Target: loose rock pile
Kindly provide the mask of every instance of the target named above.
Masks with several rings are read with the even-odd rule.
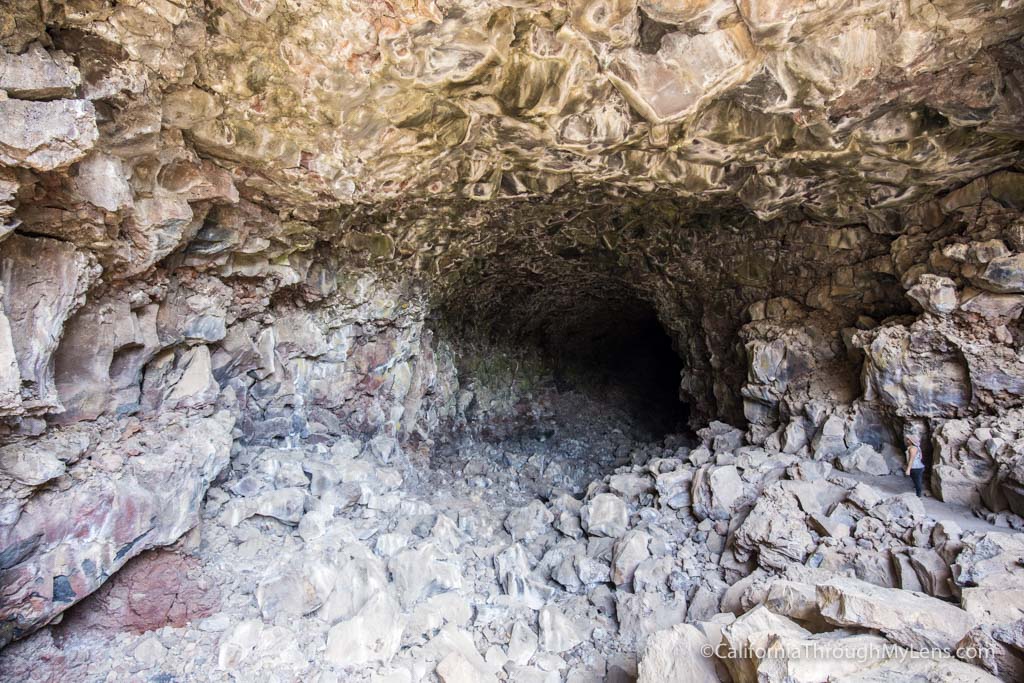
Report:
[[[1018,681],[1024,619],[1024,538],[979,520],[936,520],[911,493],[893,494],[816,461],[744,444],[743,433],[719,422],[700,432],[698,442],[672,435],[658,444],[632,440],[628,419],[581,395],[548,402],[552,409],[520,439],[489,444],[470,433],[440,449],[428,465],[390,438],[360,441],[349,438],[302,448],[245,448],[233,454],[228,476],[211,489],[203,510],[204,524],[169,553],[142,556],[153,581],[122,573],[70,615],[69,623],[10,646],[0,657],[4,669],[23,679],[201,680],[544,681],[736,681],[901,680],[909,671],[923,680]],[[140,606],[169,590],[180,591],[187,604],[167,606],[159,615]],[[606,472],[586,484],[566,473],[593,452],[589,466]],[[146,620],[121,622],[126,603]],[[160,578],[163,566],[183,569],[186,575]]]

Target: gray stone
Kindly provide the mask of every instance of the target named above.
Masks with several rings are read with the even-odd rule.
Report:
[[[9,97],[26,100],[43,100],[74,96],[82,79],[70,56],[62,52],[48,53],[39,43],[35,43],[23,54],[9,54],[0,47],[0,90],[6,91]]]
[[[37,171],[50,171],[63,168],[81,159],[95,144],[99,135],[96,122],[96,113],[92,102],[84,100],[58,100],[50,102],[39,102],[9,99],[0,99],[0,119],[6,123],[0,130],[0,163],[12,166],[24,166]]]
[[[847,578],[836,578],[818,586],[818,608],[825,620],[836,625],[876,629],[894,641],[912,650],[952,650],[956,644],[975,624],[970,614],[960,608],[932,597],[896,589],[879,587],[857,579]]]
[[[405,620],[395,600],[385,593],[377,593],[350,619],[341,622],[332,627],[328,633],[325,656],[327,661],[339,667],[357,666],[373,663],[387,663],[398,652],[405,625]]]
[[[583,637],[578,626],[571,619],[566,616],[556,607],[548,605],[542,608],[539,613],[540,638],[539,636],[540,649],[546,652],[562,653],[573,649],[583,641]]]
[[[705,466],[695,472],[692,485],[693,510],[698,519],[726,520],[730,517],[736,504],[742,498],[744,491],[743,483],[735,466],[728,465],[719,467]]]
[[[956,285],[950,278],[927,273],[921,275],[916,284],[907,291],[908,296],[915,301],[927,312],[938,315],[947,315],[953,312],[957,307],[958,301]]]
[[[710,646],[704,635],[693,626],[688,624],[678,624],[670,629],[653,634],[648,640],[640,660],[638,683],[664,683],[670,681],[686,681],[696,683],[717,683],[718,679],[713,658],[706,653]]]
[[[504,524],[505,528],[512,537],[513,541],[532,540],[548,532],[551,528],[554,517],[552,513],[542,501],[534,500],[526,506],[512,511],[507,517]]]
[[[651,537],[646,532],[638,530],[632,530],[616,541],[613,551],[611,567],[611,579],[618,586],[631,585],[637,568],[643,561],[651,556],[648,547]]]
[[[595,496],[581,508],[581,521],[583,529],[591,536],[602,536],[616,538],[622,535],[626,530],[628,522],[628,513],[626,505],[620,497],[609,493],[603,493]]]

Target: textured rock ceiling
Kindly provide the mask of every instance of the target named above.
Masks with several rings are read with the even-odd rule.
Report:
[[[667,192],[709,206],[739,203],[767,219],[796,206],[814,216],[843,221],[910,202],[1013,161],[1024,131],[1021,120],[1021,2],[754,1],[688,0],[453,1],[299,0],[132,0],[114,3],[94,0],[48,3],[45,18],[34,0],[16,0],[0,27],[8,48],[20,50],[33,38],[32,23],[48,22],[55,43],[79,54],[87,91],[119,90],[118,119],[130,108],[136,120],[181,133],[202,155],[231,170],[244,195],[290,209],[300,218],[319,219],[321,210],[354,203],[416,198],[544,196],[563,186]],[[113,74],[103,66],[122,64]]]

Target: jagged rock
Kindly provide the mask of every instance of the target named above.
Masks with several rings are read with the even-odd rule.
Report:
[[[948,315],[956,309],[958,303],[957,290],[954,282],[949,278],[926,273],[921,275],[916,284],[908,290],[907,295],[919,304],[925,311],[938,315]]]
[[[224,411],[209,417],[191,419],[186,426],[181,420],[161,424],[158,431],[146,431],[115,447],[120,451],[129,450],[142,439],[148,448],[131,458],[131,468],[116,477],[94,466],[104,459],[99,451],[77,476],[88,474],[84,484],[66,491],[46,490],[25,503],[17,522],[0,528],[0,556],[8,558],[0,577],[7,589],[0,604],[0,640],[4,643],[50,621],[99,587],[107,578],[129,560],[146,549],[171,544],[198,523],[200,505],[210,483],[228,463],[233,418]]]
[[[620,636],[642,648],[651,635],[685,621],[687,610],[685,596],[677,594],[667,597],[659,592],[628,593],[623,591],[617,591],[615,595],[615,614],[619,624]]]
[[[392,557],[388,566],[401,603],[406,609],[423,599],[444,591],[461,588],[461,571],[457,565],[445,561],[435,546],[428,543],[418,548],[405,550]]]
[[[339,667],[354,666],[367,663],[380,662],[386,663],[398,652],[405,623],[399,607],[393,598],[385,593],[377,593],[351,618],[332,627],[328,634],[325,656],[328,661]]]
[[[722,649],[724,662],[733,680],[737,683],[744,683],[757,680],[758,661],[753,657],[757,651],[765,650],[774,639],[786,636],[805,639],[810,633],[784,617],[774,614],[763,606],[759,606],[722,628]]]
[[[561,653],[572,649],[582,642],[583,638],[576,624],[555,607],[551,606],[544,606],[539,613],[540,635],[539,639],[540,649],[546,652]]]
[[[999,626],[1014,623],[1024,617],[1024,592],[1019,588],[963,588],[960,597],[961,606],[974,618],[977,623],[992,626]]]
[[[974,625],[974,621],[969,614],[960,608],[930,597],[896,589],[878,587],[857,579],[847,578],[836,578],[818,586],[818,609],[825,620],[836,625],[875,629],[880,631],[893,641],[913,650],[952,650],[956,644]]]
[[[0,471],[12,479],[27,486],[40,486],[63,475],[67,470],[67,466],[78,461],[90,446],[90,438],[88,432],[69,430],[62,432],[55,432],[38,439],[16,442],[0,448]]]
[[[638,566],[651,555],[648,547],[651,537],[646,532],[638,530],[632,530],[616,541],[613,550],[611,568],[611,579],[616,586],[631,585]]]
[[[527,665],[537,651],[539,643],[538,635],[522,621],[516,621],[511,631],[507,652],[508,659],[522,666]]]
[[[848,676],[856,676],[865,669],[891,659],[892,645],[882,637],[866,634],[851,634],[842,630],[803,637],[784,634],[770,641],[765,657],[759,660],[757,668],[757,680],[773,683],[802,683],[829,679],[846,680]]]
[[[258,619],[249,619],[236,624],[225,636],[221,641],[219,651],[217,669],[222,670],[234,670],[252,654],[258,643],[263,630],[263,623]]]
[[[949,598],[954,597],[951,589],[952,579],[950,567],[940,555],[933,550],[921,548],[913,548],[908,551],[909,560],[924,592],[932,596],[942,598]]]
[[[61,411],[54,382],[53,357],[61,338],[65,321],[84,301],[86,292],[100,271],[88,254],[65,242],[43,238],[24,237],[17,235],[5,239],[0,257],[0,283],[2,287],[4,312],[11,329],[11,337],[21,379],[19,409],[31,413]]]
[[[97,127],[94,103],[84,100],[58,100],[50,102],[38,102],[10,99],[0,99],[0,118],[8,123],[0,131],[0,163],[11,166],[23,166],[38,171],[50,171],[65,167],[83,158],[96,143],[99,135]]]
[[[1024,575],[1020,572],[1021,560],[1024,555],[1024,540],[1017,535],[1000,532],[990,532],[979,536],[963,538],[963,550],[957,557],[951,568],[954,581],[960,586],[999,589],[1024,589]]]
[[[863,444],[837,457],[837,467],[845,472],[868,474],[881,476],[889,474],[890,469],[883,456],[867,444]]]
[[[680,468],[673,471],[658,474],[655,485],[660,499],[664,504],[674,509],[689,507],[692,501],[691,494],[693,471],[689,469]]]
[[[781,488],[773,488],[760,498],[746,519],[736,532],[734,542],[742,557],[756,556],[759,564],[764,567],[780,569],[793,562],[802,563],[814,549],[815,543],[807,528],[804,515],[793,496],[785,494]]]
[[[656,633],[648,639],[647,645],[639,662],[639,673],[638,682],[643,683],[660,683],[664,681],[692,681],[696,683],[717,683],[718,679],[712,658],[708,654],[710,645],[705,637],[695,627],[688,624],[679,624],[670,629]]]
[[[281,615],[294,616],[303,616],[319,609],[334,587],[337,578],[332,569],[321,562],[305,560],[301,567],[285,571],[284,573],[269,577],[260,582],[255,594],[263,618],[271,622]]]
[[[912,654],[888,659],[878,664],[840,678],[843,683],[877,683],[890,680],[910,680],[933,681],[954,680],[969,683],[996,683],[1000,680],[982,669],[967,663],[959,661],[951,657],[934,654]]]
[[[597,495],[584,505],[581,510],[581,521],[583,529],[592,536],[602,536],[616,538],[622,535],[626,530],[628,522],[628,513],[625,503],[617,495],[607,493]]]
[[[966,634],[962,640],[957,644],[958,658],[976,666],[998,677],[1004,681],[1019,681],[1024,674],[1024,658],[993,636],[986,627],[976,627]]]
[[[442,683],[474,683],[478,681],[484,682],[497,680],[494,676],[484,675],[460,654],[456,652],[451,652],[437,665],[436,672]]]
[[[735,466],[727,465],[722,467],[706,466],[695,471],[692,486],[692,497],[694,514],[699,519],[724,520],[730,518],[734,506],[744,493],[743,483]]]
[[[984,270],[977,277],[975,281],[982,288],[999,293],[1024,293],[1024,254],[1014,254],[995,258],[988,261]]]
[[[529,561],[521,544],[515,544],[494,556],[494,562],[499,582],[505,593],[515,600],[520,600],[532,609],[541,609],[553,595],[554,588],[545,584],[542,580],[532,574]]]
[[[763,604],[773,612],[803,623],[812,623],[821,622],[821,616],[817,603],[817,595],[814,585],[800,582],[785,580],[775,580],[769,586],[768,592]]]
[[[654,490],[653,483],[649,477],[633,473],[624,473],[614,475],[609,478],[609,488],[615,493],[619,494],[626,500],[635,500],[642,494]]]
[[[513,511],[505,520],[505,527],[512,537],[513,541],[531,540],[545,533],[549,530],[554,519],[553,513],[540,501],[533,501],[528,506]]]
[[[80,73],[73,63],[69,55],[61,52],[49,53],[38,43],[34,43],[23,54],[12,54],[0,49],[0,90],[6,91],[9,97],[30,100],[42,100],[74,96],[81,81]]]
[[[354,618],[373,597],[387,592],[388,581],[384,566],[378,559],[367,553],[357,553],[340,564],[337,570],[335,583],[327,599],[317,613],[319,618],[331,625]]]

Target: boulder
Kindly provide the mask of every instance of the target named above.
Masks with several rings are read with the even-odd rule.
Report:
[[[691,492],[692,480],[694,475],[693,470],[681,467],[675,470],[658,474],[656,479],[655,486],[661,503],[673,509],[681,509],[691,505]]]
[[[692,488],[692,500],[694,515],[699,519],[725,520],[730,518],[738,501],[743,497],[744,485],[737,468],[733,465],[719,466],[707,465],[697,470],[693,477]]]
[[[389,594],[381,592],[376,594],[350,619],[341,622],[332,627],[328,633],[325,656],[328,662],[339,667],[357,666],[374,663],[387,663],[399,651],[405,620],[397,603]]]
[[[532,609],[541,609],[554,594],[554,588],[532,573],[529,560],[522,544],[514,544],[494,556],[494,563],[498,578],[499,584],[507,595],[514,600],[522,602]]]
[[[539,613],[540,636],[539,641],[540,649],[546,652],[561,653],[572,649],[583,642],[583,637],[577,624],[556,607],[549,605],[542,608]]]
[[[632,530],[616,541],[613,550],[611,568],[611,578],[616,586],[629,586],[633,584],[634,575],[639,565],[651,555],[647,545],[652,540],[648,533],[638,530]]]
[[[844,472],[866,474],[881,476],[890,474],[890,468],[883,455],[867,444],[862,444],[835,458],[837,467]]]
[[[99,135],[94,104],[86,100],[31,101],[11,99],[0,99],[0,118],[6,125],[0,127],[0,163],[12,166],[24,166],[36,171],[50,171],[66,167],[83,158],[95,144]]]
[[[584,530],[591,536],[602,536],[616,538],[625,533],[628,523],[628,513],[625,502],[618,496],[610,493],[603,493],[595,496],[581,508],[581,523]]]
[[[313,612],[320,608],[334,587],[338,577],[330,566],[313,558],[302,558],[295,567],[270,576],[261,581],[255,593],[256,600],[264,620],[272,621],[279,616],[302,616]]]
[[[33,43],[23,54],[11,54],[0,48],[0,91],[6,91],[9,97],[24,100],[43,100],[73,97],[81,82],[81,76],[70,55],[57,51],[49,54],[39,43]]]
[[[916,284],[908,290],[907,295],[921,306],[926,312],[938,315],[948,315],[956,309],[958,301],[957,290],[955,283],[947,277],[926,273],[920,276]]]
[[[1024,252],[990,259],[984,269],[974,280],[975,284],[980,288],[999,293],[1024,293]]]
[[[954,581],[961,587],[978,587],[982,588],[1024,590],[1024,574],[1021,570],[1024,562],[1024,540],[1021,535],[1001,532],[991,532],[981,535],[973,535],[962,538],[963,548],[951,568]]]
[[[1000,679],[982,669],[949,656],[933,653],[918,653],[914,652],[888,658],[860,670],[832,679],[837,683],[885,683],[891,681],[908,681],[934,683],[954,682],[961,683],[1001,683]]]
[[[512,537],[513,541],[530,540],[537,538],[550,530],[554,518],[553,514],[541,500],[535,500],[526,506],[512,511],[507,517],[504,523],[505,528]]]
[[[452,651],[437,664],[436,671],[438,678],[444,683],[485,683],[496,682],[497,678],[489,674],[482,673],[458,652]]]
[[[722,628],[722,636],[721,655],[734,683],[753,683],[758,680],[757,669],[760,662],[756,656],[758,652],[766,650],[771,643],[782,637],[808,638],[811,633],[785,617],[773,613],[763,606],[759,606],[737,618],[733,623]]]
[[[957,645],[957,658],[974,665],[1008,682],[1024,681],[1024,656],[1011,645],[1000,641],[998,629],[987,626],[979,626],[969,631]]]
[[[687,604],[684,595],[676,594],[670,597],[661,592],[647,592],[634,593],[618,590],[614,594],[615,606],[615,615],[619,625],[619,636],[624,642],[636,644],[641,649],[652,634],[684,622],[686,618]]]
[[[970,614],[958,607],[923,594],[876,586],[858,579],[839,577],[819,585],[817,589],[818,609],[825,620],[836,625],[873,629],[881,632],[896,643],[913,650],[952,650],[956,644],[975,624]]]
[[[456,563],[448,561],[433,543],[427,542],[417,548],[406,549],[394,555],[388,565],[393,583],[403,607],[408,609],[420,601],[442,592],[459,588],[462,584],[462,568]]]
[[[690,624],[679,624],[669,629],[657,632],[650,637],[640,659],[638,669],[638,683],[666,683],[670,681],[685,681],[695,683],[717,683],[718,679],[711,651],[711,645],[702,633]]]
[[[807,637],[782,634],[771,639],[763,657],[757,658],[756,683],[812,683],[845,680],[845,676],[856,675],[864,669],[888,661],[897,649],[883,637],[867,634],[854,634],[844,631],[818,633]]]
[[[814,549],[816,544],[807,527],[805,514],[800,509],[795,497],[786,493],[779,483],[761,496],[743,523],[735,532],[734,542],[737,553],[741,558],[750,556],[756,557],[759,564],[766,568],[781,569],[792,563],[803,563]]]

